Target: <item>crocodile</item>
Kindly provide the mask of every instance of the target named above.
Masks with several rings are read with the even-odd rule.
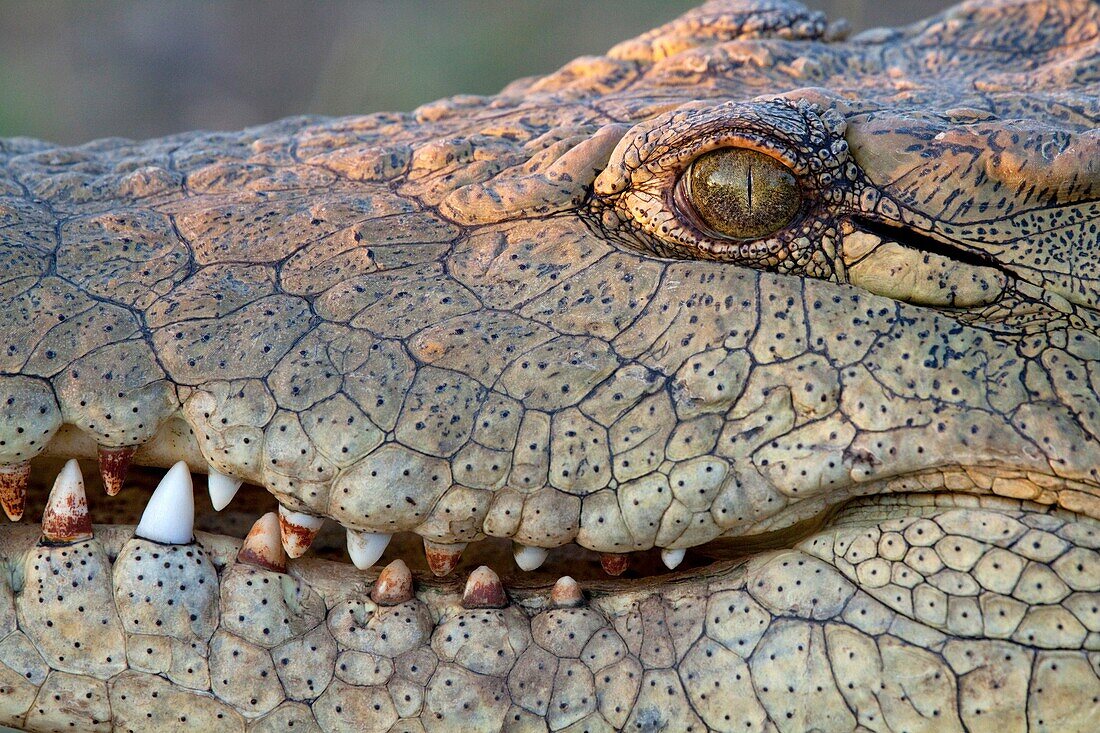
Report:
[[[11,520],[0,532],[0,723],[25,730],[730,731],[1100,731],[1100,7],[1086,0],[970,1],[912,26],[859,33],[789,0],[714,0],[661,27],[545,76],[520,79],[493,96],[454,96],[405,113],[293,118],[238,132],[193,132],[142,142],[111,138],[69,148],[23,138],[0,142],[0,502]],[[193,476],[205,474],[212,507],[259,517],[248,533],[197,530]],[[335,527],[343,533],[352,562],[306,550]],[[97,460],[108,500],[86,490],[80,460]]]

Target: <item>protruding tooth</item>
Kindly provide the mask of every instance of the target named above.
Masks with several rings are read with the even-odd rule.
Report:
[[[121,491],[136,448],[130,447],[118,447],[114,448],[99,446],[98,451],[99,469],[106,492],[110,496],[115,496]]]
[[[501,582],[498,576],[492,569],[483,565],[474,570],[469,577],[463,591],[462,605],[467,609],[490,608],[502,608],[507,606],[508,602]]]
[[[238,562],[254,565],[284,574],[287,569],[285,552],[281,543],[278,517],[275,512],[268,512],[256,521],[244,540],[237,557]]]
[[[661,558],[666,567],[671,570],[679,566],[686,554],[686,549],[661,549]]]
[[[11,521],[19,521],[23,516],[30,474],[30,462],[25,462],[19,464],[4,466],[0,466],[0,503],[4,512]]]
[[[405,562],[400,559],[396,559],[385,567],[381,572],[370,594],[373,601],[380,605],[396,605],[411,599],[413,594],[413,581],[411,573]]]
[[[623,553],[600,553],[600,562],[603,569],[608,575],[615,576],[621,575],[630,566],[630,555]]]
[[[194,509],[193,486],[189,468],[185,462],[181,461],[170,468],[154,491],[135,530],[135,536],[166,544],[186,544],[191,542],[193,538]]]
[[[540,547],[531,546],[527,546],[516,543],[514,546],[514,557],[517,565],[524,571],[532,571],[538,569],[543,563],[548,555],[548,549]]]
[[[304,513],[292,511],[280,504],[278,512],[278,518],[283,546],[289,558],[297,558],[303,555],[311,545],[324,522],[324,518]]]
[[[69,460],[56,478],[49,496],[42,520],[42,535],[45,542],[66,543],[90,539],[92,535],[92,525],[88,510],[83,479],[77,460]]]
[[[584,599],[582,590],[577,582],[571,576],[562,576],[554,585],[551,592],[551,602],[553,606],[560,608],[572,608],[582,605]]]
[[[365,532],[347,529],[347,548],[353,564],[359,569],[367,569],[373,566],[382,555],[392,538],[391,534]]]
[[[456,543],[452,544],[438,543],[424,538],[424,547],[426,560],[430,570],[436,577],[444,577],[451,573],[460,560],[463,552],[467,546],[467,543]]]
[[[215,511],[220,511],[231,502],[242,484],[242,480],[227,476],[221,473],[211,466],[208,466],[208,489],[212,505]]]

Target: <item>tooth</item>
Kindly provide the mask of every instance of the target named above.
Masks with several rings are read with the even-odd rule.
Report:
[[[562,576],[554,585],[551,592],[551,602],[555,607],[562,608],[572,608],[582,605],[583,601],[583,592],[577,582],[571,576]]]
[[[462,601],[463,607],[467,609],[490,608],[505,608],[508,603],[502,584],[497,574],[488,567],[483,565],[474,570],[469,577],[464,589]]]
[[[281,573],[286,573],[287,568],[285,552],[281,543],[278,518],[276,512],[268,512],[255,522],[245,539],[237,556],[237,561],[243,563],[257,566]]]
[[[158,485],[150,498],[135,532],[135,536],[166,544],[189,544],[193,538],[194,507],[193,486],[189,468],[185,462],[181,461],[170,468]]]
[[[67,543],[90,539],[92,535],[92,526],[88,510],[83,479],[77,460],[69,460],[56,478],[49,496],[42,520],[42,536],[45,541],[56,543]]]
[[[538,569],[543,563],[548,555],[548,549],[540,547],[528,546],[517,544],[514,545],[514,557],[517,565],[524,571],[532,571]]]
[[[19,464],[4,466],[0,466],[0,503],[5,513],[11,521],[19,521],[23,516],[30,474],[30,462],[25,462]]]
[[[367,569],[373,566],[381,556],[392,538],[391,534],[365,532],[347,529],[347,549],[353,563],[359,570]]]
[[[382,570],[370,594],[373,601],[380,605],[396,605],[412,599],[413,581],[411,573],[405,562],[397,558]]]
[[[452,544],[438,543],[424,538],[424,547],[426,560],[430,570],[436,577],[443,577],[451,573],[460,560],[463,552],[467,546],[467,543],[456,543]]]
[[[278,516],[283,547],[290,558],[297,558],[303,555],[311,545],[324,522],[324,518],[290,510],[280,504],[278,512]]]
[[[680,565],[686,553],[686,549],[661,549],[661,558],[666,567],[671,570]]]
[[[212,505],[215,511],[220,511],[231,502],[242,484],[242,480],[227,476],[221,473],[211,466],[208,466],[208,489]]]
[[[615,576],[621,575],[630,566],[630,555],[623,553],[600,553],[600,560],[603,569],[608,575]]]
[[[115,448],[98,446],[99,469],[106,492],[110,496],[115,496],[121,491],[135,451],[134,447],[127,447]]]

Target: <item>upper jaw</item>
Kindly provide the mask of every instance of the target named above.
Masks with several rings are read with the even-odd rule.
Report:
[[[29,455],[41,448],[64,457],[99,455],[109,479],[126,458],[159,466],[185,459],[194,470],[214,475],[223,500],[238,479],[260,484],[276,495],[297,527],[327,516],[355,532],[380,535],[412,531],[429,541],[442,569],[461,545],[489,536],[514,539],[522,547],[554,548],[573,543],[603,553],[694,548],[721,536],[743,536],[783,528],[866,492],[956,491],[997,494],[1055,503],[1094,515],[1100,447],[1077,413],[1095,394],[1080,390],[1090,341],[1070,341],[1056,357],[1065,368],[1048,369],[1047,335],[1024,340],[1015,323],[962,322],[958,310],[916,306],[835,283],[758,272],[721,263],[659,260],[619,249],[574,212],[465,228],[460,236],[445,221],[426,228],[422,211],[356,220],[348,249],[333,248],[328,234],[307,241],[295,256],[316,253],[319,282],[342,269],[322,256],[370,251],[375,261],[356,262],[357,274],[317,293],[273,294],[263,266],[209,262],[241,283],[221,299],[161,297],[147,309],[159,319],[151,342],[127,340],[95,351],[58,375],[56,393],[38,374],[16,378],[28,430],[12,437]],[[441,241],[409,250],[402,222]],[[102,364],[127,363],[127,390]],[[366,564],[383,540],[354,536],[373,548],[359,559]]]
[[[616,253],[636,265],[613,268],[615,276],[649,283],[632,295],[640,301],[637,317],[612,338],[550,333],[562,293],[531,295],[538,307],[517,306],[518,316],[477,311],[429,327],[406,342],[372,341],[362,371],[343,376],[387,403],[402,403],[380,427],[353,400],[328,397],[300,414],[275,406],[267,388],[254,379],[189,386],[181,411],[132,457],[137,462],[165,466],[182,458],[223,488],[241,478],[264,485],[286,506],[288,534],[322,516],[359,532],[384,535],[411,530],[431,543],[429,555],[440,559],[488,536],[514,539],[522,547],[551,548],[573,543],[605,554],[698,547],[718,537],[757,535],[807,520],[855,496],[876,492],[955,491],[1029,499],[1094,514],[1093,446],[1059,404],[1031,400],[1023,386],[1034,368],[1011,353],[987,349],[989,334],[939,314],[860,293],[844,286],[755,273],[707,263],[660,263]],[[47,452],[65,457],[97,455],[94,439],[68,427],[52,440]],[[544,346],[481,357],[481,344],[498,343],[520,324]],[[412,349],[437,363],[410,366],[400,382],[392,379],[393,356]],[[504,234],[504,243],[531,248],[528,230],[519,225]],[[524,362],[540,376],[524,378]],[[597,465],[611,478],[595,480]],[[1030,439],[1038,424],[1045,440]]]
[[[140,382],[163,367],[169,373],[121,395],[89,357],[62,375],[56,402],[37,377],[22,377],[30,419],[54,456],[99,456],[109,479],[130,447],[135,462],[167,466],[178,460],[214,477],[221,504],[239,479],[263,485],[284,505],[289,533],[322,516],[365,535],[414,531],[430,543],[442,569],[462,545],[488,536],[514,539],[522,547],[552,548],[573,543],[605,554],[695,547],[721,536],[744,536],[784,528],[865,493],[949,490],[1027,498],[1093,513],[1100,447],[1074,413],[1084,346],[1071,342],[1059,357],[1070,368],[1046,370],[1043,351],[1023,342],[1014,325],[961,324],[958,311],[915,306],[837,283],[764,273],[720,263],[657,260],[618,248],[574,213],[469,227],[456,236],[453,225],[422,211],[363,219],[345,231],[351,244],[341,250],[327,233],[306,242],[292,259],[315,253],[318,283],[352,265],[328,261],[353,252],[372,252],[358,273],[315,293],[274,294],[258,266],[209,261],[243,283],[221,299],[164,297],[149,308],[158,318],[151,351],[126,378]],[[122,358],[140,345],[128,341],[96,354],[96,359]],[[438,243],[407,247],[411,231],[428,232]],[[355,535],[358,544],[375,543],[360,561],[368,562],[384,540]],[[120,437],[147,433],[148,438],[101,451]],[[213,310],[186,312],[185,302]]]

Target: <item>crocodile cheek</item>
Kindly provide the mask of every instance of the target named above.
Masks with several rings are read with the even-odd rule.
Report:
[[[126,667],[123,630],[114,612],[107,552],[93,536],[81,473],[75,461],[69,461],[56,479],[42,521],[42,538],[36,547],[28,551],[21,567],[21,591],[16,597],[15,609],[24,633],[32,640],[51,666],[75,675],[88,675],[97,679],[107,679]]]
[[[997,274],[961,264],[994,265],[1018,280],[1045,291],[1046,302],[1064,301],[1094,309],[1098,303],[1094,287],[1077,285],[1074,249],[1081,242],[1096,239],[1090,217],[1070,214],[1095,202],[1095,164],[1100,148],[1095,135],[1072,128],[1056,129],[1045,122],[962,107],[920,120],[889,114],[853,123],[846,132],[853,158],[858,162],[872,189],[865,192],[859,204],[861,215],[876,223],[935,236],[930,251],[951,256],[948,264],[933,258],[922,267],[949,279],[958,290],[973,292],[972,280],[996,280]],[[917,263],[888,245],[882,254],[872,255],[884,267],[918,270]],[[902,287],[937,299],[935,286],[917,281]],[[902,235],[902,244],[925,249],[919,239],[907,242]],[[967,190],[966,201],[961,201],[954,191]],[[1005,197],[1006,189],[1019,192]]]

